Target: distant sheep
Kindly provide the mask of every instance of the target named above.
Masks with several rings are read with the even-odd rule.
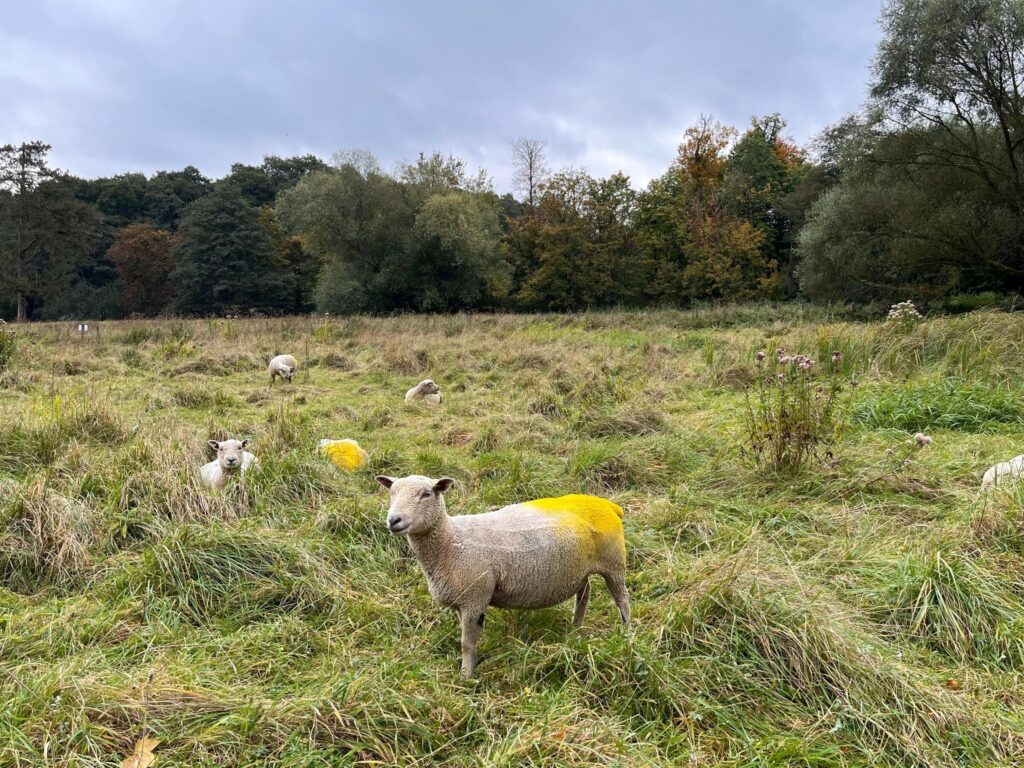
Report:
[[[274,384],[277,376],[279,376],[291,383],[294,374],[298,367],[296,359],[290,355],[279,355],[272,358],[269,362],[268,371],[272,385]]]
[[[208,444],[217,452],[217,458],[201,467],[200,472],[203,485],[214,490],[218,490],[224,487],[232,475],[236,473],[244,473],[259,461],[252,453],[245,450],[249,444],[249,439],[240,440],[230,439],[223,441],[210,440]]]
[[[997,464],[989,468],[985,473],[982,480],[981,491],[987,491],[998,485],[1011,484],[1024,474],[1024,453],[1008,461]]]
[[[442,494],[455,482],[449,478],[434,480],[419,475],[398,479],[378,475],[377,481],[391,492],[387,526],[392,533],[405,535],[426,577],[430,594],[441,604],[459,611],[461,628],[462,675],[469,677],[475,672],[478,642],[486,608],[539,608],[552,606],[576,595],[573,626],[581,627],[589,599],[589,576],[602,575],[619,610],[623,625],[629,622],[630,608],[625,582],[626,553],[621,507],[605,499],[586,495],[570,495],[518,503],[489,513],[449,517]]]
[[[369,457],[366,451],[360,447],[356,441],[349,439],[334,440],[330,439],[321,439],[318,444],[318,449],[331,460],[334,465],[345,471],[353,471],[365,465]]]
[[[405,401],[410,402],[420,399],[431,405],[438,405],[441,401],[440,388],[432,379],[426,379],[407,391],[405,395]]]

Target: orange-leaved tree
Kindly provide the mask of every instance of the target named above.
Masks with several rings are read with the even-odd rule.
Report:
[[[159,315],[173,299],[173,287],[170,275],[176,263],[173,250],[174,236],[170,231],[156,228],[146,222],[127,226],[119,230],[107,253],[107,259],[116,266],[122,306],[126,312],[150,316]]]

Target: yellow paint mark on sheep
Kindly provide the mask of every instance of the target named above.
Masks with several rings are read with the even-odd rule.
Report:
[[[368,454],[353,440],[340,440],[328,443],[322,446],[321,450],[338,468],[348,471],[353,471],[363,466],[368,459]]]
[[[579,494],[571,494],[560,497],[539,499],[527,502],[526,505],[546,514],[558,517],[561,524],[579,530],[589,530],[624,537],[622,525],[623,510],[616,504],[603,498]]]

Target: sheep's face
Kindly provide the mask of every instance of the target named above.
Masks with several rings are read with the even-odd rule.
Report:
[[[293,366],[284,366],[282,370],[282,376],[290,383],[297,367]]]
[[[376,481],[390,490],[391,498],[386,523],[389,530],[394,534],[415,535],[427,532],[446,515],[443,493],[451,487],[454,481],[449,478],[433,479],[421,476],[413,476],[397,479],[379,475]]]
[[[209,444],[217,453],[217,460],[221,468],[228,471],[232,471],[241,468],[243,463],[243,455],[249,444],[249,439],[240,440],[231,439],[223,441],[210,440]]]
[[[418,386],[421,395],[425,395],[436,394],[440,392],[440,388],[438,386],[433,380],[428,379],[421,382]]]

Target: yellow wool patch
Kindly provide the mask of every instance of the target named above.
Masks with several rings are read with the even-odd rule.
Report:
[[[338,468],[348,471],[352,471],[364,466],[369,456],[355,441],[347,440],[339,440],[324,445],[321,450]]]
[[[529,501],[525,505],[549,515],[558,517],[561,524],[572,528],[593,530],[602,533],[623,535],[622,523],[623,511],[617,504],[603,498],[579,494],[572,494],[554,498],[546,498]]]

